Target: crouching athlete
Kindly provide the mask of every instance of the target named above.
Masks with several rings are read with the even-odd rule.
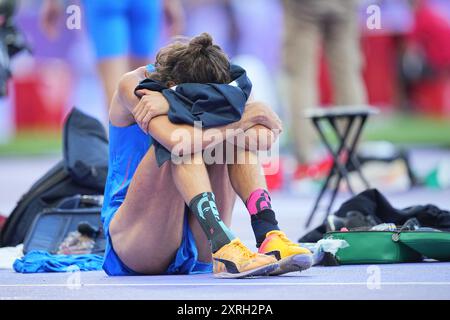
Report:
[[[176,41],[161,49],[157,56],[155,65],[141,67],[124,75],[121,80],[114,95],[110,111],[110,141],[109,168],[102,214],[107,243],[103,267],[108,275],[171,274],[190,274],[214,272],[215,277],[234,278],[264,275],[275,275],[307,269],[311,266],[311,252],[288,239],[278,225],[264,178],[254,150],[236,143],[240,135],[244,135],[245,141],[265,136],[269,142],[264,148],[269,148],[281,130],[281,123],[277,115],[261,102],[247,101],[242,117],[237,121],[210,129],[204,129],[187,124],[172,123],[168,117],[169,103],[162,93],[143,89],[135,92],[135,88],[143,79],[155,79],[168,88],[185,83],[230,83],[230,62],[221,48],[214,44],[209,34],[203,34],[188,41]],[[229,227],[236,194],[244,202],[248,210],[258,249],[257,253],[251,251],[239,240]],[[158,167],[154,145],[156,141],[169,151],[181,150],[178,155],[191,160],[178,162],[168,161]],[[234,155],[233,159],[210,164],[203,160],[205,148],[229,150],[231,145]],[[190,136],[189,143],[180,149],[179,132]],[[232,161],[241,156],[247,161]],[[194,145],[201,146],[201,151],[195,150]]]

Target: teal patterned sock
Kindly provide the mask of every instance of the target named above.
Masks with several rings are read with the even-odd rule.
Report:
[[[223,222],[220,218],[216,203],[214,194],[210,192],[205,192],[196,196],[190,201],[189,206],[190,210],[197,218],[202,228],[211,244],[211,248],[213,253],[219,250],[223,246],[231,242],[235,237],[231,231]]]

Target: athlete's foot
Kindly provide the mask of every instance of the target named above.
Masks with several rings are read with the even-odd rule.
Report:
[[[268,275],[279,268],[278,263],[276,258],[268,255],[255,253],[251,251],[238,239],[234,239],[229,243],[221,248],[213,254],[213,262],[214,276],[218,278],[239,278],[261,276]]]
[[[278,261],[279,265],[278,269],[270,273],[270,275],[280,275],[285,273],[305,270],[311,267],[312,263],[312,254],[308,249],[304,248],[288,239],[284,232],[276,230],[267,233],[265,239],[259,248],[258,253],[264,254],[275,257]]]

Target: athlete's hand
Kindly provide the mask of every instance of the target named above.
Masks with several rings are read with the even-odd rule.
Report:
[[[169,103],[161,93],[144,89],[136,91],[136,92],[140,99],[138,103],[132,111],[133,116],[136,122],[143,131],[148,134],[149,133],[148,126],[152,118],[162,115],[168,114],[169,108]]]
[[[244,139],[245,145],[240,147],[244,148],[250,151],[266,151],[270,150],[273,144],[276,140],[278,138],[279,132],[271,130],[264,126],[261,125],[257,125],[244,132]]]

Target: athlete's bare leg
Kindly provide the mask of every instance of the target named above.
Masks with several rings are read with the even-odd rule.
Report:
[[[168,162],[158,169],[153,147],[151,147],[140,163],[129,186],[126,198],[111,222],[109,231],[114,249],[125,265],[137,272],[147,274],[160,274],[164,272],[172,261],[181,243],[184,219],[185,206],[184,201],[173,180],[172,164]],[[224,223],[229,223],[235,196],[230,184],[226,165],[212,165],[207,168],[210,179],[210,185],[213,192],[217,193],[217,205]],[[189,222],[198,248],[199,260],[206,262],[211,261],[211,252],[204,233],[193,215],[189,215]]]

